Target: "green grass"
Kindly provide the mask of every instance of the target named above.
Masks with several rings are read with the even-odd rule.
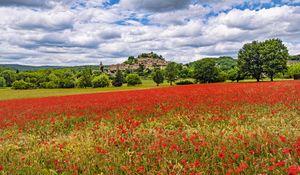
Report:
[[[157,88],[156,84],[151,80],[143,80],[143,84],[142,85],[134,86],[127,86],[126,84],[121,87],[117,87],[97,88],[81,88],[61,89],[44,89],[24,90],[14,90],[10,88],[0,89],[0,100],[23,99],[21,98],[36,98],[43,97],[56,96],[73,95],[77,94],[94,93],[105,92],[120,91],[133,90],[140,89]],[[157,87],[159,87],[168,86],[170,85],[166,82]]]
[[[15,90],[8,88],[0,89],[0,100],[22,99],[23,98],[36,98],[54,96],[61,96],[68,95],[83,94],[94,93],[107,92],[118,91],[135,90],[140,89],[157,88],[156,84],[151,80],[142,80],[143,84],[142,85],[134,86],[130,86],[128,87],[125,83],[122,87],[118,87],[96,88],[82,88],[60,89],[45,89],[23,90]],[[244,80],[239,81],[241,82],[256,82],[256,80],[254,79],[248,79]],[[164,83],[159,86],[160,87],[165,87],[170,85],[165,81]],[[274,81],[278,81],[289,80],[291,79],[274,79]],[[263,79],[262,82],[271,81],[268,79]],[[229,79],[228,83],[232,83]]]

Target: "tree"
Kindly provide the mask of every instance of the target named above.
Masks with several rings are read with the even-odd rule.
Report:
[[[77,86],[82,88],[91,87],[92,85],[91,78],[92,80],[92,70],[90,68],[86,68],[84,69],[79,73],[79,77],[76,82]]]
[[[128,74],[126,78],[127,84],[129,86],[134,86],[140,84],[142,84],[142,82],[140,78],[137,74]]]
[[[166,79],[170,84],[171,86],[172,84],[172,83],[176,81],[177,77],[179,72],[177,64],[174,62],[172,62],[168,64],[165,70],[165,75]]]
[[[110,81],[108,76],[106,74],[102,74],[99,76],[94,77],[92,81],[92,85],[94,88],[101,87],[108,87],[110,85]]]
[[[6,83],[6,84],[8,87],[12,86],[12,84],[16,79],[16,75],[15,71],[11,70],[7,70],[3,71],[0,75],[0,77],[3,77],[5,79]]]
[[[113,81],[112,84],[113,86],[117,87],[121,87],[123,85],[124,79],[124,78],[122,73],[119,69],[116,74],[116,76]]]
[[[129,56],[127,61],[123,62],[126,64],[132,64],[136,63],[137,60],[133,57],[135,56]]]
[[[248,43],[244,45],[242,49],[239,51],[238,56],[238,65],[242,73],[248,74],[252,76],[259,82],[261,78],[264,71],[264,59],[262,58],[261,57],[260,51],[261,45],[259,42],[255,41],[251,42],[253,43]]]
[[[6,82],[4,78],[2,77],[0,77],[0,88],[2,88],[6,86]]]
[[[164,76],[162,71],[158,69],[153,72],[153,77],[152,75],[153,80],[157,85],[158,87],[159,85],[160,84],[164,82]]]
[[[194,76],[193,76],[196,80],[198,82],[204,83],[208,83],[217,82],[219,79],[219,74],[220,70],[216,67],[216,64],[214,60],[210,58],[205,58],[197,61],[193,64],[194,68]]]
[[[280,39],[271,39],[265,41],[261,43],[260,53],[264,63],[263,68],[264,71],[272,81],[275,74],[280,73],[284,73],[287,69],[287,61],[289,56],[287,47],[284,45]]]
[[[34,85],[34,84],[26,82],[22,80],[16,80],[18,81],[14,81],[12,84],[12,89],[18,89],[22,90],[29,89],[33,89],[37,87]]]

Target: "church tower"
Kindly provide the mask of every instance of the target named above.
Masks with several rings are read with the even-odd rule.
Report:
[[[99,67],[99,71],[102,73],[104,73],[104,67],[102,63],[103,62],[100,62]]]

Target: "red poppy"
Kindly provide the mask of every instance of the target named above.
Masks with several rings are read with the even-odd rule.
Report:
[[[297,175],[300,171],[300,166],[293,165],[289,168],[288,173],[288,175]]]
[[[222,152],[219,152],[218,157],[221,159],[225,158],[225,156],[224,152],[220,151]]]

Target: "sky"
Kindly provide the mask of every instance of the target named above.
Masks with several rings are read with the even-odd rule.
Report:
[[[141,53],[152,52],[158,53],[170,61],[186,63],[206,57],[231,56],[236,58],[239,49],[246,43],[256,40],[261,41],[273,38],[278,38],[282,40],[289,50],[290,54],[300,54],[300,0],[172,0],[43,0],[0,0],[0,64],[51,65],[86,65],[103,63],[104,64],[113,64],[123,62],[129,56],[136,56]]]

